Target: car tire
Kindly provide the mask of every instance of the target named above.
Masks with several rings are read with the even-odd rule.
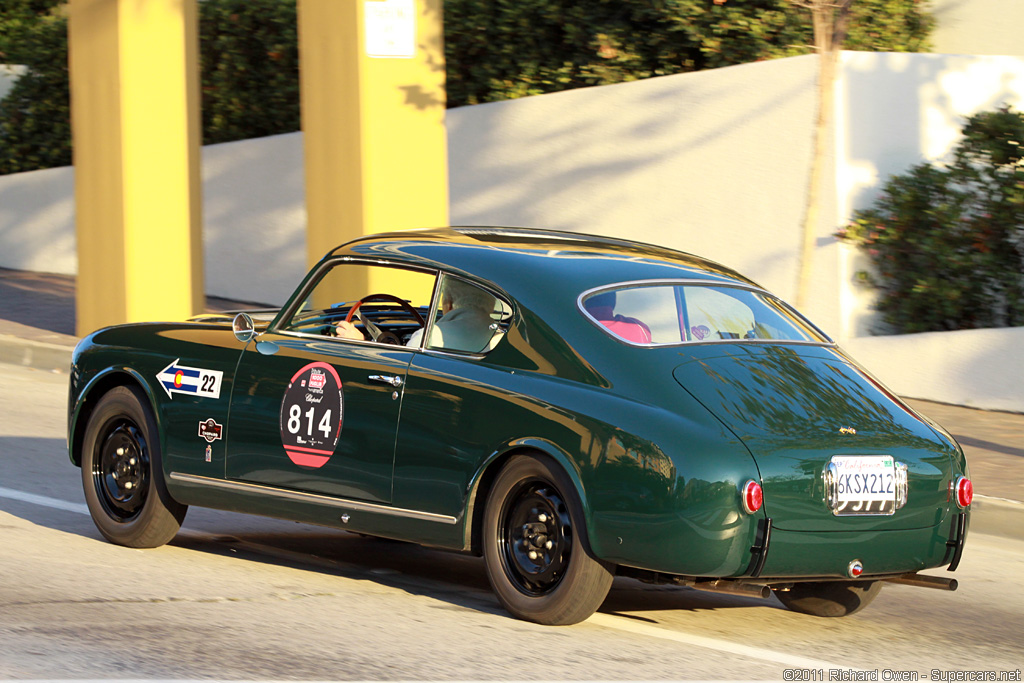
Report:
[[[592,615],[607,596],[613,579],[613,566],[591,556],[587,546],[582,511],[573,483],[561,468],[545,457],[520,455],[509,460],[498,474],[487,500],[484,518],[484,555],[489,581],[500,602],[512,615],[525,620],[548,625],[565,625],[577,623]]]
[[[150,548],[165,544],[175,536],[186,514],[187,506],[179,503],[170,496],[163,479],[158,428],[144,393],[133,387],[122,386],[113,388],[100,399],[87,424],[83,440],[81,459],[82,480],[87,505],[94,522],[101,534],[112,543],[135,548]]]
[[[818,582],[796,583],[789,591],[778,591],[774,594],[789,610],[811,615],[825,617],[839,617],[851,615],[866,607],[878,594],[882,587],[882,581],[859,581],[853,582],[835,581],[833,582]]]

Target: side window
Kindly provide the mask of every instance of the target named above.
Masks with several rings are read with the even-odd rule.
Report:
[[[685,294],[690,332],[694,340],[715,339],[741,339],[749,336],[749,331],[755,327],[754,315],[750,307],[735,298],[734,292],[739,293],[737,289],[728,293],[708,287],[688,287]]]
[[[608,333],[621,340],[635,344],[669,344],[729,340],[768,340],[825,343],[830,341],[781,302],[767,293],[740,287],[684,283],[650,284],[625,285],[617,289],[600,290],[586,295],[581,301],[583,312]]]
[[[427,348],[441,350],[474,353],[485,353],[493,349],[504,335],[512,312],[508,304],[485,290],[460,279],[445,275],[441,281],[438,304],[434,310],[435,317],[430,326]]]
[[[282,326],[282,330],[327,336],[335,336],[337,323],[350,318],[365,339],[383,343],[404,344],[418,331],[422,330],[428,316],[436,277],[431,273],[361,263],[339,262],[322,272],[304,299]]]

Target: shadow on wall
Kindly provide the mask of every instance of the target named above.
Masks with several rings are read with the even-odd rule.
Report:
[[[748,275],[786,298],[791,298],[810,158],[815,102],[816,57],[809,56],[565,92],[451,110],[448,117],[453,223],[547,227],[650,241],[717,260]]]
[[[844,122],[840,121],[837,173],[839,187],[838,218],[844,223],[855,210],[869,208],[878,197],[889,176],[906,173],[913,165],[946,161],[959,141],[967,116],[1008,104],[1020,109],[1024,103],[1024,60],[1013,57],[985,57],[950,55],[862,53],[843,53],[843,90],[840,101],[845,101]],[[842,261],[843,275],[839,284],[843,306],[843,338],[885,334],[885,326],[873,308],[876,298],[873,290],[855,281],[857,271],[871,270],[870,260],[859,250],[846,245]]]
[[[882,186],[890,175],[905,173],[914,164],[946,160],[961,136],[960,132],[968,116],[980,111],[993,110],[1006,103],[1019,107],[1024,101],[1024,72],[1021,60],[1015,58],[981,57],[945,55],[862,53],[844,53],[845,98],[848,108],[847,145],[842,154],[856,178],[848,200],[850,210],[866,208],[878,197]]]
[[[206,293],[224,298],[265,303],[272,306],[280,306],[306,273],[304,170],[301,132],[208,146],[203,148],[203,201]]]
[[[74,224],[74,173],[70,166],[0,176],[0,267],[63,274],[74,274],[77,270],[77,260]]]

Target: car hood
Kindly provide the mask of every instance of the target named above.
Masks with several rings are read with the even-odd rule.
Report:
[[[873,530],[919,528],[939,524],[949,510],[948,491],[958,447],[835,348],[791,345],[736,345],[707,350],[673,370],[675,379],[747,445],[757,464],[762,478],[765,511],[777,528],[801,531]],[[823,472],[834,455],[888,455],[907,466],[908,492],[906,504],[892,515],[835,516],[826,504]]]

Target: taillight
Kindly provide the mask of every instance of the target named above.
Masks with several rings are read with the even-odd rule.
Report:
[[[967,508],[971,503],[973,499],[973,486],[970,480],[966,477],[960,476],[956,481],[954,485],[954,497],[957,504],[960,508]]]
[[[741,498],[744,511],[749,514],[757,512],[763,506],[763,493],[762,488],[756,481],[748,480],[743,487]]]

